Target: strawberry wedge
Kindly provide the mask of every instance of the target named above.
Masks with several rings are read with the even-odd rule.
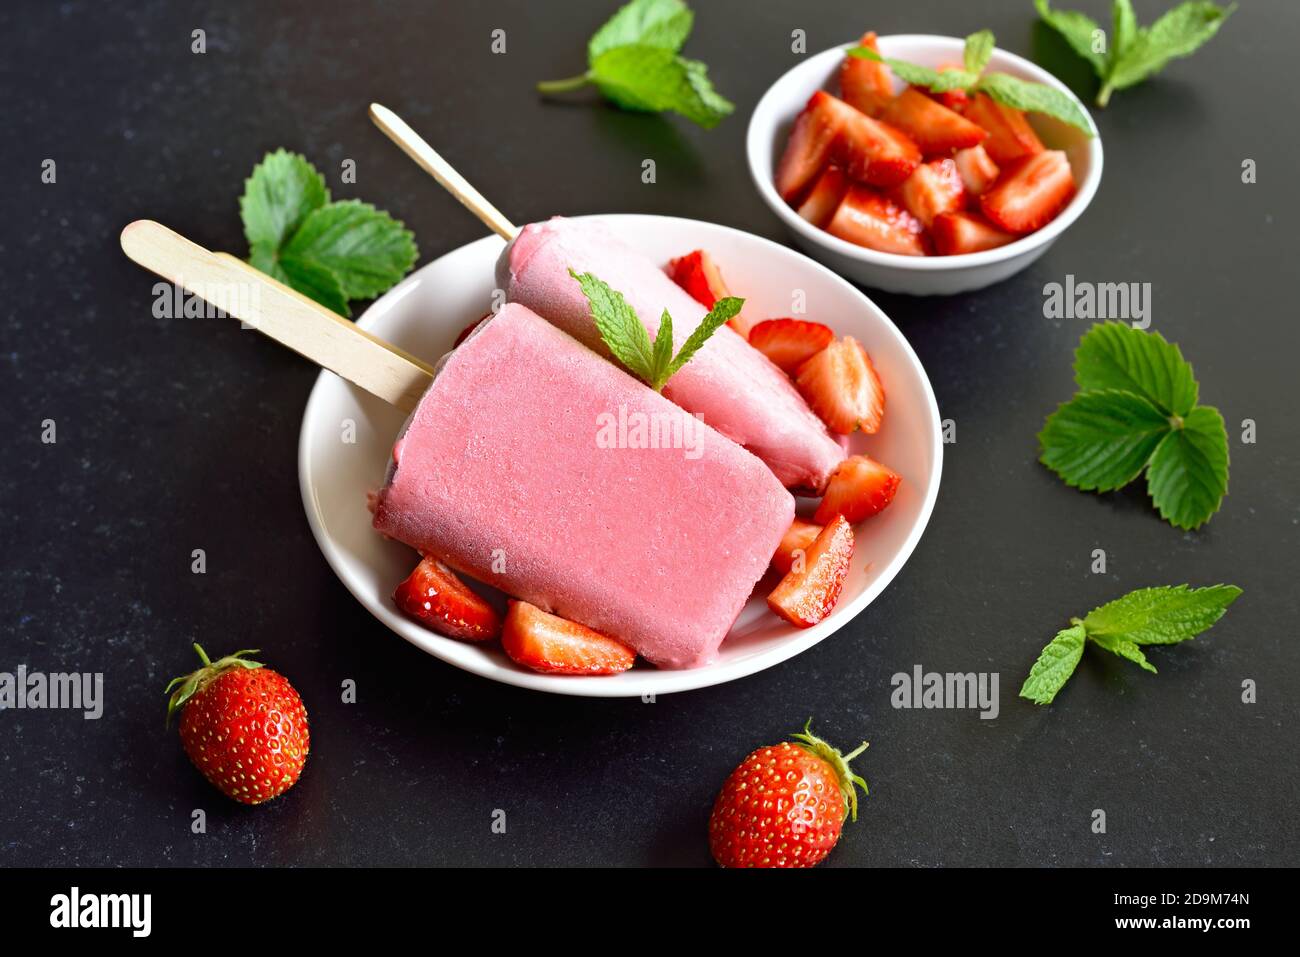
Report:
[[[1018,235],[1001,230],[974,214],[958,211],[936,216],[931,227],[931,235],[935,250],[940,255],[956,255],[979,252],[1005,245],[1018,239]]]
[[[892,73],[887,65],[881,62],[846,55],[840,69],[839,80],[842,97],[851,106],[873,118],[878,118],[894,98],[894,82]],[[862,38],[859,45],[879,54],[875,32],[868,32]]]
[[[858,428],[869,434],[878,432],[883,417],[885,398],[883,386],[868,354],[854,338],[846,336],[842,340],[832,343],[804,363],[797,372],[796,385],[809,404],[832,432],[846,435]]]
[[[913,215],[926,229],[930,229],[935,217],[943,213],[961,210],[966,206],[966,190],[954,159],[936,159],[920,165],[913,173],[897,190],[897,197],[907,211]]]
[[[798,215],[819,228],[825,228],[842,201],[851,183],[840,168],[832,164],[826,168],[804,200],[797,208]]]
[[[749,335],[749,342],[785,372],[792,374],[806,361],[831,343],[835,337],[833,331],[823,324],[790,318],[781,318],[761,322],[754,326]]]
[[[979,144],[990,135],[980,126],[927,95],[914,87],[908,87],[890,103],[881,116],[883,121],[907,135],[925,155],[945,155],[955,150],[968,148]]]
[[[906,179],[921,160],[920,150],[909,138],[894,128],[875,120],[844,102],[822,91],[816,91],[797,119],[776,173],[776,186],[783,199],[793,204],[832,160],[842,167],[849,177],[884,188],[892,187]]]
[[[1021,158],[1008,166],[996,185],[979,198],[980,209],[988,220],[1001,229],[1014,233],[1028,233],[1040,228],[1052,220],[1074,195],[1076,187],[1065,152],[1052,150],[1041,152]]]
[[[971,101],[964,111],[964,117],[978,125],[988,132],[988,137],[982,144],[990,157],[1000,166],[1022,157],[1042,152],[1045,148],[1029,123],[1024,112],[995,102],[987,94],[979,93]]]
[[[852,523],[859,522],[878,513],[892,503],[901,481],[900,476],[882,464],[864,455],[854,455],[846,459],[833,474],[822,500],[814,516],[814,522],[821,524],[829,523],[838,515]]]
[[[667,270],[671,279],[694,299],[710,310],[718,300],[732,295],[723,279],[720,269],[705,250],[696,250],[686,255],[671,260]],[[742,308],[741,312],[728,321],[728,325],[743,336],[747,336],[753,323]]]
[[[501,633],[502,624],[497,612],[481,597],[473,591],[446,565],[431,557],[425,557],[406,580],[399,585],[393,595],[394,602],[402,612],[434,631],[450,637],[468,641],[484,641],[495,637]]]
[[[823,529],[822,525],[808,522],[796,517],[785,535],[772,559],[771,564],[784,574],[791,571],[798,558],[802,558],[806,566],[806,553]]]
[[[885,252],[916,256],[925,255],[921,222],[908,212],[884,196],[866,187],[855,184],[851,186],[826,228],[833,235],[852,243]]]
[[[608,675],[620,673],[632,667],[636,656],[632,649],[612,638],[579,624],[546,612],[526,602],[511,600],[502,632],[502,646],[509,657],[517,663],[532,670],[545,673],[569,675]]]
[[[973,196],[979,196],[988,190],[996,181],[1000,173],[1000,169],[981,144],[964,150],[957,151],[953,157],[957,170],[968,193]]]
[[[853,553],[854,541],[852,528],[843,516],[836,516],[805,551],[803,569],[791,569],[768,596],[767,602],[772,611],[797,627],[810,627],[825,619],[838,601]]]

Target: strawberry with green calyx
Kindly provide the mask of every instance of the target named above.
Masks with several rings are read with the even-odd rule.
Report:
[[[203,667],[168,684],[168,720],[180,711],[180,739],[188,757],[210,782],[229,797],[244,804],[257,804],[280,795],[297,781],[309,752],[310,742],[307,715],[300,696],[284,676],[246,657],[257,650],[245,650],[211,661],[199,644],[194,644]]]
[[[838,842],[846,816],[856,822],[858,803],[857,786],[868,792],[866,781],[852,771],[849,763],[868,747],[866,742],[846,756],[810,732],[811,718],[801,733],[792,735],[793,741],[755,750],[728,777],[716,801],[709,822],[710,848],[715,859],[722,867],[760,867],[783,868],[811,867],[823,860]]]

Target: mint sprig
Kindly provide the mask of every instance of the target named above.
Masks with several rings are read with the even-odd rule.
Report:
[[[250,248],[249,264],[341,315],[350,315],[348,300],[374,298],[395,284],[413,265],[418,254],[412,233],[386,213],[358,200],[331,201],[323,176],[302,156],[282,149],[266,155],[249,176],[239,207]]]
[[[1229,460],[1226,428],[1218,409],[1198,405],[1199,386],[1180,350],[1157,333],[1143,332],[1121,323],[1096,324],[1083,336],[1075,352],[1074,369],[1079,392],[1050,415],[1039,435],[1040,461],[1071,486],[1082,490],[1104,492],[1124,487],[1145,472],[1149,494],[1161,517],[1176,527],[1193,530],[1206,522],[1220,507],[1227,490]]]
[[[693,14],[682,0],[632,0],[616,12],[588,42],[588,71],[570,78],[537,83],[537,89],[548,96],[594,85],[602,95],[624,109],[646,112],[673,111],[708,129],[732,112],[735,107],[712,87],[705,64],[678,55],[693,27]]]
[[[937,93],[962,90],[972,93],[984,93],[997,102],[1015,109],[1048,115],[1079,129],[1090,137],[1094,135],[1092,126],[1086,115],[1071,96],[1051,86],[1024,80],[1004,73],[983,73],[995,47],[995,37],[991,31],[983,30],[966,37],[963,58],[963,69],[942,71],[901,60],[884,57],[868,47],[857,46],[846,49],[847,55],[885,63],[899,78],[912,85],[926,88]]]
[[[653,342],[638,315],[621,294],[590,273],[579,274],[570,268],[569,273],[578,283],[589,304],[593,321],[610,351],[622,365],[656,391],[660,390],[699,350],[718,329],[741,310],[744,300],[734,297],[720,298],[673,356],[673,321],[667,309],[663,311]]]
[[[1175,644],[1194,637],[1214,625],[1243,591],[1237,586],[1219,585],[1193,589],[1186,585],[1158,587],[1140,589],[1090,611],[1083,619],[1072,619],[1070,627],[1061,631],[1044,647],[1022,687],[1019,695],[1041,705],[1049,704],[1073,674],[1088,642],[1128,660],[1153,673],[1157,670],[1145,657],[1143,646]]]
[[[1096,39],[1105,33],[1094,20],[1080,12],[1053,10],[1048,0],[1034,0],[1041,19],[1064,38],[1073,51],[1090,64],[1101,83],[1096,103],[1104,108],[1115,91],[1133,86],[1164,68],[1170,60],[1188,56],[1210,39],[1236,7],[1235,3],[1224,8],[1204,0],[1190,0],[1171,10],[1147,27],[1138,26],[1131,0],[1112,0],[1112,27],[1108,52],[1098,51]]]

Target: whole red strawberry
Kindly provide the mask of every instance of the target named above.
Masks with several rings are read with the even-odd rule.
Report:
[[[811,867],[824,859],[838,841],[846,815],[857,820],[857,785],[867,791],[866,781],[852,773],[848,763],[868,747],[866,742],[847,756],[810,733],[811,718],[802,733],[791,736],[796,740],[754,750],[728,777],[715,803],[709,822],[710,848],[716,861],[723,867],[760,867],[783,868]]]
[[[212,662],[198,644],[194,645],[204,667],[172,681],[166,690],[171,693],[167,720],[181,710],[180,737],[187,755],[208,780],[229,797],[246,804],[258,804],[282,794],[297,781],[309,753],[310,739],[306,712],[299,695],[284,676],[244,657],[257,651],[240,651]]]

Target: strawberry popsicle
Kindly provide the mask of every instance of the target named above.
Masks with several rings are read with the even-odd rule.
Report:
[[[710,662],[792,522],[794,500],[759,459],[521,305],[510,303],[481,325],[445,360],[394,446],[389,473],[375,505],[374,528],[511,595],[620,639],[659,667],[689,668]]]
[[[791,384],[790,378],[730,327],[720,328],[692,360],[668,382],[662,394],[762,459],[785,486],[820,492],[846,453]],[[672,316],[677,349],[708,312],[648,258],[622,242],[604,226],[559,218],[525,226],[498,259],[496,279],[508,300],[527,306],[602,356],[611,356],[592,320],[588,302],[570,272],[589,272],[623,294],[653,336],[665,307]]]

